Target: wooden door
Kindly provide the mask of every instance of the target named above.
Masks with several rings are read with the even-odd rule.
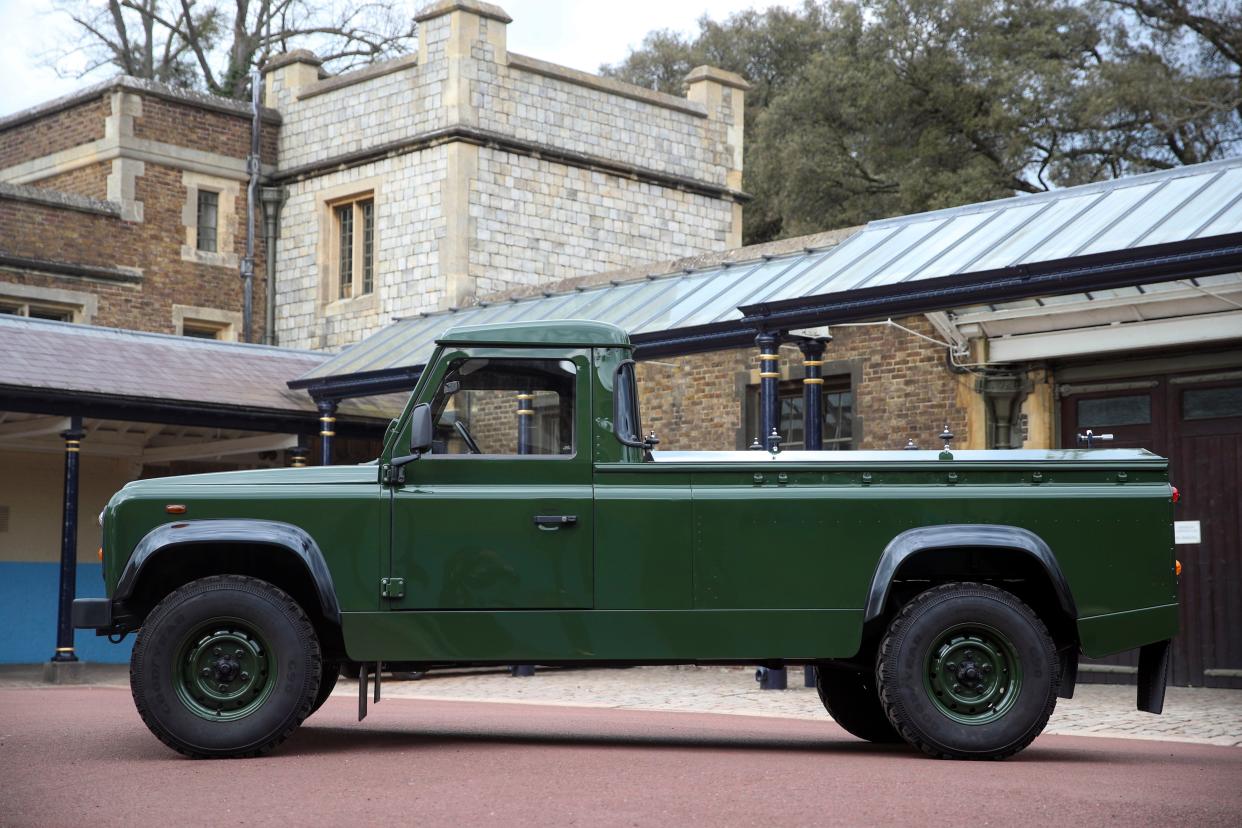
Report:
[[[1242,374],[1233,372],[1224,374],[1166,375],[1077,387],[1061,401],[1062,445],[1067,448],[1083,445],[1077,437],[1089,428],[1096,434],[1113,434],[1113,441],[1095,443],[1101,447],[1145,448],[1170,459],[1171,481],[1183,494],[1175,517],[1179,521],[1198,522],[1201,542],[1178,544],[1177,555],[1185,568],[1180,583],[1181,631],[1174,643],[1171,682],[1180,685],[1242,686],[1242,524],[1238,490],[1242,481]],[[1133,680],[1138,657],[1136,651],[1098,660],[1084,660],[1083,680]]]

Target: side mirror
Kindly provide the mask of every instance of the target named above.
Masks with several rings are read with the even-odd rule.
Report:
[[[433,428],[430,405],[425,402],[414,407],[411,413],[411,440],[410,447],[411,453],[423,453],[431,447],[433,439]]]
[[[403,456],[395,456],[390,459],[390,464],[391,471],[385,475],[385,480],[391,484],[405,483],[404,466],[420,458],[422,454],[431,448],[433,436],[430,404],[423,403],[414,407],[411,413],[411,426],[410,453]]]

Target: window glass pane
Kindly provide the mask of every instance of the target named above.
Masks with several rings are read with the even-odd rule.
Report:
[[[828,387],[822,395],[823,405],[822,450],[848,450],[852,448],[852,393],[848,386],[848,379],[839,377],[826,380]],[[806,448],[803,387],[800,380],[782,382],[779,392],[780,406],[779,430],[783,450],[801,450]],[[760,439],[761,417],[759,409],[760,395],[758,386],[749,386],[748,391],[745,435],[748,446],[755,437]],[[696,446],[701,449],[719,448],[708,446]]]
[[[489,455],[572,455],[574,451],[574,395],[576,368],[569,360],[528,360],[460,359],[452,364],[432,405],[435,432],[432,453],[442,455],[484,454]],[[472,452],[470,439],[478,450]]]
[[[217,252],[218,198],[218,193],[204,190],[198,190],[197,221],[197,250],[205,252]]]
[[[215,328],[184,325],[182,332],[183,336],[194,338],[211,339],[217,339],[219,331]]]
[[[339,286],[339,298],[347,298],[353,295],[353,204],[335,207],[338,229],[338,237],[339,253],[338,260]]]
[[[1077,424],[1079,428],[1149,424],[1151,420],[1151,399],[1149,394],[1092,399],[1084,399],[1077,402]]]
[[[853,405],[852,392],[848,390],[825,392],[824,397],[825,406],[823,430],[823,449],[849,450],[852,446],[852,411]]]
[[[28,307],[28,316],[31,318],[47,320],[72,322],[73,317],[72,312],[65,310],[53,308],[42,308],[35,306]]]
[[[360,203],[363,219],[362,266],[363,271],[362,278],[362,294],[370,293],[373,289],[373,259],[374,237],[374,202],[370,200]]]
[[[1242,417],[1242,386],[1202,389],[1187,389],[1182,394],[1182,413],[1185,420],[1193,420],[1230,417]]]

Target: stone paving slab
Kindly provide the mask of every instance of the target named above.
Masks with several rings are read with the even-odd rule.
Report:
[[[534,678],[514,678],[505,670],[450,670],[433,672],[418,680],[394,680],[386,675],[382,689],[384,697],[673,711],[819,719],[827,717],[814,689],[802,687],[802,669],[790,669],[788,691],[760,691],[751,668],[705,667],[638,667],[626,669],[541,669]],[[1060,699],[1045,733],[1176,741],[1242,747],[1242,690],[1169,687],[1164,712],[1160,717],[1135,710],[1135,687],[1120,685],[1079,685],[1072,700]],[[41,682],[41,665],[0,667],[0,687],[49,687]],[[96,686],[129,686],[126,665],[89,665],[86,683]],[[342,679],[333,695],[357,697],[357,682]]]
[[[814,689],[803,687],[802,669],[789,670],[789,689],[782,691],[760,691],[751,668],[696,667],[642,667],[616,670],[542,670],[533,678],[513,678],[505,671],[445,671],[414,680],[383,682],[383,695],[391,697],[528,703],[823,719],[827,716]],[[1072,700],[1060,699],[1045,733],[1180,741],[1242,747],[1242,690],[1169,687],[1163,715],[1157,716],[1135,710],[1135,687],[1116,685],[1079,685]],[[342,680],[334,694],[357,694],[356,682]]]

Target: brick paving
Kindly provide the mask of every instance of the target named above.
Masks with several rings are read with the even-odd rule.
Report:
[[[802,670],[790,670],[788,691],[760,691],[752,669],[715,667],[642,667],[626,669],[541,669],[534,678],[515,678],[500,670],[450,670],[433,672],[418,680],[384,679],[383,696],[389,698],[477,701],[819,719],[827,717],[813,688],[802,687]],[[1121,685],[1079,685],[1072,700],[1061,699],[1045,732],[1054,734],[1176,741],[1242,747],[1242,690],[1169,687],[1163,715],[1155,716],[1135,710],[1135,688]],[[39,667],[0,667],[0,688],[41,687]],[[98,686],[129,686],[125,665],[90,665],[88,683]],[[357,683],[342,679],[333,695],[357,697]]]

